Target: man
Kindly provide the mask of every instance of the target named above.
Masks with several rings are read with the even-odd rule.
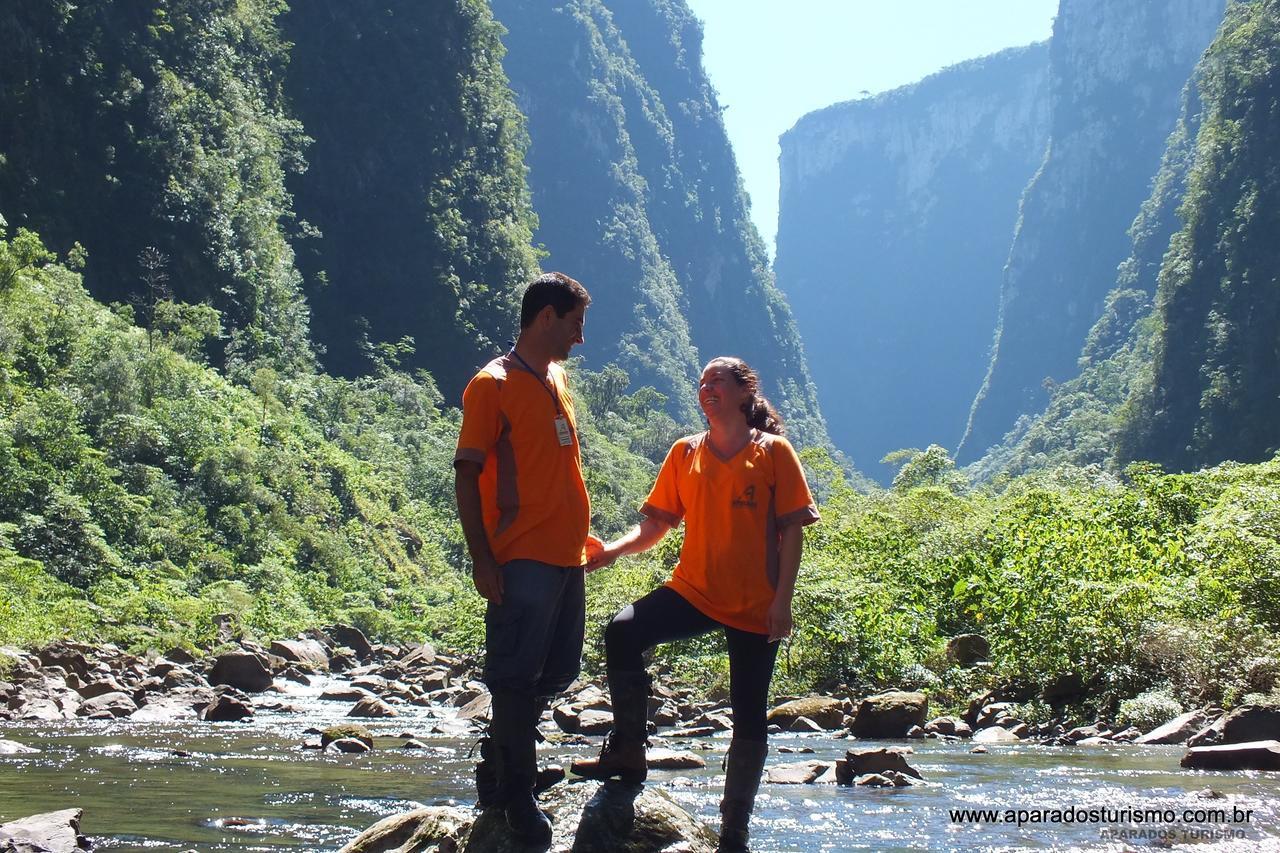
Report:
[[[561,363],[581,343],[589,294],[578,281],[556,271],[541,276],[527,286],[522,301],[519,336],[512,351],[481,368],[463,394],[463,423],[454,460],[458,509],[471,558],[474,587],[487,600],[484,681],[492,695],[491,730],[481,745],[481,761],[476,773],[480,805],[502,805],[513,833],[531,843],[548,844],[551,838],[551,824],[534,799],[537,723],[551,696],[567,688],[579,674],[585,620],[584,567],[588,555],[589,501],[583,480],[573,401]]]

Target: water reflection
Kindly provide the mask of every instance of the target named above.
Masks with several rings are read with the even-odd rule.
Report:
[[[86,810],[82,827],[104,850],[205,851],[335,850],[378,819],[423,805],[466,804],[472,800],[470,742],[451,710],[402,706],[402,717],[361,722],[376,735],[377,750],[363,755],[332,754],[302,748],[308,730],[344,721],[348,705],[317,700],[326,683],[290,690],[288,701],[299,713],[265,712],[243,723],[120,723],[9,724],[0,735],[44,750],[40,754],[0,757],[0,820],[75,806]],[[762,851],[925,850],[1131,850],[1195,844],[1195,852],[1280,849],[1280,774],[1187,772],[1178,768],[1179,747],[1040,748],[1027,746],[992,747],[987,755],[970,754],[968,744],[943,744],[917,741],[911,761],[928,781],[912,788],[882,789],[763,785],[752,830],[754,849]],[[1021,826],[1002,820],[1006,811],[1175,809],[1216,808],[1252,810],[1248,821],[1153,824],[1025,820]],[[654,772],[650,778],[689,811],[715,826],[722,774],[714,751],[705,771]],[[813,747],[812,759],[841,758],[849,741],[784,734],[774,744]],[[592,747],[543,746],[543,759],[567,762]],[[996,820],[960,819],[959,809],[996,809]],[[428,749],[400,750],[409,734],[427,744]],[[1224,799],[1201,799],[1207,785],[1224,795]],[[1167,838],[1133,836],[1138,830],[1167,832]],[[1222,831],[1244,830],[1245,839],[1223,838]],[[722,751],[727,742],[719,737],[703,743]],[[798,760],[774,751],[772,762]]]

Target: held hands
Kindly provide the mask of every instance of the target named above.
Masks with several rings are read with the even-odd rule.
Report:
[[[493,604],[498,605],[502,604],[503,584],[502,576],[498,566],[492,556],[473,560],[472,576],[473,582],[478,593],[485,599]]]
[[[618,547],[617,543],[611,543],[607,545],[602,545],[593,552],[589,544],[586,568],[587,573],[607,567],[617,560],[623,553],[622,549]]]
[[[768,630],[768,641],[772,643],[790,636],[793,626],[793,621],[790,598],[785,601],[775,597],[766,614],[766,626]]]

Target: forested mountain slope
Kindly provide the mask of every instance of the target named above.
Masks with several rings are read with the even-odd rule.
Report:
[[[867,99],[838,104],[807,115],[782,137],[780,214],[776,268],[779,283],[796,312],[833,440],[865,471],[877,471],[879,459],[895,449],[957,443],[974,393],[987,368],[992,324],[998,309],[999,283],[1023,190],[1043,158],[1048,132],[1048,46],[1040,44],[957,65],[913,85]]]
[[[14,225],[34,228],[60,253],[80,241],[95,261],[86,274],[89,288],[103,300],[135,299],[145,308],[163,287],[187,302],[210,301],[220,312],[232,336],[227,350],[233,367],[261,357],[278,367],[295,369],[312,363],[307,310],[289,239],[295,227],[284,175],[302,168],[304,128],[289,112],[281,87],[288,49],[279,32],[273,4],[220,2],[203,4],[156,2],[132,3],[5,3],[0,13],[0,209]],[[147,246],[157,250],[140,264],[140,255]]]
[[[424,3],[408,0],[319,0],[296,5],[282,18],[283,33],[293,44],[284,85],[293,109],[313,140],[307,151],[308,170],[290,179],[298,214],[320,233],[298,242],[299,267],[306,273],[316,338],[326,348],[325,367],[350,376],[370,369],[364,341],[393,342],[410,335],[417,351],[403,363],[430,369],[449,399],[456,401],[463,382],[515,334],[514,296],[538,267],[530,239],[534,224],[524,174],[525,130],[502,70],[500,32],[485,3],[470,0]]]
[[[543,264],[579,276],[597,298],[589,316],[586,351],[594,362],[615,360],[628,371],[672,397],[677,414],[696,422],[692,383],[706,358],[725,353],[743,356],[761,371],[769,395],[782,407],[796,435],[806,442],[823,442],[826,433],[790,311],[773,282],[762,243],[748,217],[747,205],[714,93],[701,66],[701,27],[682,0],[578,0],[558,5],[522,0],[494,0],[494,15],[507,27],[505,67],[529,123],[529,179],[539,223],[536,239],[550,254]]]
[[[1126,230],[1149,191],[1164,145],[1178,115],[1179,94],[1222,18],[1223,0],[1062,0],[1050,44],[1051,138],[1044,164],[1023,195],[1019,222],[1004,277],[993,353],[987,376],[974,402],[957,457],[961,462],[973,461],[1001,439],[1021,414],[1038,414],[1048,402],[1047,386],[1073,378],[1087,333],[1104,310],[1105,301],[1114,284],[1116,267],[1130,253]]]
[[[1278,305],[1280,259],[1273,247],[1280,199],[1273,176],[1277,168],[1275,94],[1280,76],[1277,48],[1280,12],[1274,2],[1235,3],[1188,86],[1182,116],[1170,139],[1153,192],[1132,228],[1133,248],[1080,357],[1081,376],[1052,389],[1052,400],[1044,415],[1022,425],[974,471],[981,479],[1000,471],[1019,473],[1065,463],[1119,465],[1135,459],[1152,460],[1179,471],[1229,460],[1262,461],[1280,449],[1277,402],[1280,397],[1280,309]]]

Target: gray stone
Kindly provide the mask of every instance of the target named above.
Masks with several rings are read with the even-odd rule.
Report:
[[[349,648],[353,651],[356,657],[362,660],[369,658],[372,654],[372,646],[362,631],[354,626],[342,625],[328,627],[325,631],[336,645]]]
[[[321,734],[321,746],[326,747],[334,741],[342,739],[355,739],[360,741],[370,749],[374,748],[374,741],[372,733],[365,727],[355,724],[342,724],[326,728]]]
[[[367,718],[381,718],[398,716],[398,712],[381,700],[373,697],[362,699],[354,705],[347,715],[348,717]]]
[[[976,743],[1005,743],[1016,742],[1020,739],[1008,730],[1000,726],[993,726],[976,731],[972,739]]]
[[[1273,771],[1280,770],[1280,740],[1265,740],[1252,742],[1227,744],[1212,746],[1194,747],[1188,750],[1179,763],[1185,768],[1224,770],[1258,770]]]
[[[658,770],[680,770],[701,769],[706,767],[706,761],[695,753],[687,750],[680,751],[662,748],[647,750],[646,755],[647,766],[651,769]]]
[[[118,718],[131,715],[139,709],[132,697],[118,691],[97,696],[81,704],[77,712],[78,717],[97,717],[107,715]]]
[[[477,720],[486,721],[491,718],[492,708],[492,696],[486,692],[475,697],[462,706],[458,712],[457,717],[463,720]]]
[[[31,754],[40,753],[39,749],[27,746],[14,741],[0,739],[0,756],[24,754]]]
[[[1210,726],[1191,737],[1187,742],[1188,747],[1193,747],[1222,744],[1248,743],[1269,740],[1280,740],[1280,707],[1252,705],[1245,705],[1237,708],[1221,717]]]
[[[318,699],[325,701],[333,701],[354,702],[368,698],[373,698],[374,694],[361,688],[350,686],[338,685],[329,688],[322,692]]]
[[[473,813],[469,810],[447,807],[428,807],[383,819],[343,847],[339,853],[427,853],[434,850],[440,853],[455,853],[463,848],[475,820]]]
[[[324,670],[329,669],[329,656],[327,650],[317,641],[313,639],[278,640],[270,645],[270,653],[278,656],[289,662],[303,664]]]
[[[830,761],[810,760],[769,766],[765,772],[764,781],[773,784],[808,784],[813,783],[829,771],[834,764]]]
[[[209,722],[233,722],[242,720],[253,716],[252,706],[236,697],[224,694],[218,696],[210,703],[202,708],[198,715],[200,719]]]
[[[331,742],[324,747],[325,751],[352,754],[360,754],[369,752],[370,748],[363,741],[353,738],[342,738]]]
[[[871,774],[883,774],[889,771],[904,773],[922,779],[921,773],[906,761],[905,748],[851,749],[846,752],[845,758],[835,762],[836,781],[842,785],[850,785],[856,777]]]
[[[0,825],[0,843],[22,853],[75,853],[91,850],[89,840],[80,834],[80,822],[84,811],[78,808],[34,815]]]
[[[265,691],[272,686],[272,675],[263,659],[256,654],[246,651],[237,651],[219,655],[216,659],[208,678],[211,685],[227,685],[246,692],[253,693]]]

